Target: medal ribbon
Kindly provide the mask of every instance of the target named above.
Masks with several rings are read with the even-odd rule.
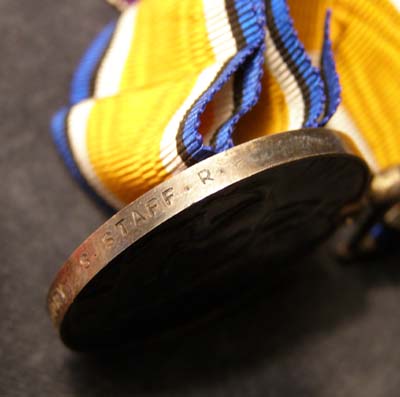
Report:
[[[325,126],[339,105],[340,89],[332,53],[332,44],[329,38],[330,14],[323,10],[323,21],[319,29],[320,43],[317,56],[309,56],[296,31],[286,2],[282,0],[142,0],[132,4],[118,3],[123,9],[120,17],[106,26],[94,40],[77,67],[72,81],[69,104],[55,115],[52,122],[53,135],[59,151],[72,174],[88,192],[111,207],[118,209],[166,179],[199,161],[255,137],[303,127]]]

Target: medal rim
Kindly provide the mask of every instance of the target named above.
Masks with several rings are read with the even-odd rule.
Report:
[[[369,178],[368,168],[356,147],[346,135],[337,131],[319,128],[317,129],[305,129],[280,133],[255,139],[213,156],[196,164],[156,186],[120,210],[89,236],[72,254],[58,272],[50,287],[47,299],[48,310],[54,326],[60,331],[67,311],[83,288],[116,257],[151,231],[196,203],[242,180],[269,169],[304,159],[328,156],[347,156],[353,161],[358,161],[365,170],[365,187]],[[129,219],[129,228],[124,222]],[[141,210],[147,212],[142,214]]]

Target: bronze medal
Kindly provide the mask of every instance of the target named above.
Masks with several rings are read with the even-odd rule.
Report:
[[[128,342],[137,342],[188,324],[230,298],[239,289],[249,287],[257,276],[309,249],[330,233],[337,223],[340,211],[346,206],[357,201],[364,193],[369,181],[369,170],[349,140],[340,133],[324,129],[305,129],[260,138],[240,145],[200,162],[154,188],[118,212],[81,244],[62,267],[49,291],[48,304],[51,317],[64,342],[72,348],[84,351],[112,348]]]

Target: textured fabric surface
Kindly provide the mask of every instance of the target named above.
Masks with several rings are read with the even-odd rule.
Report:
[[[285,0],[270,0],[264,5],[264,0],[148,0],[138,2],[126,8],[116,23],[108,24],[90,45],[74,73],[69,105],[56,113],[52,123],[53,134],[61,155],[74,177],[87,190],[113,207],[118,209],[184,168],[233,146],[236,139],[236,125],[256,104],[263,109],[276,107],[269,101],[275,97],[285,107],[275,112],[285,116],[285,123],[279,128],[273,125],[258,131],[260,136],[298,128],[325,125],[339,104],[340,90],[329,39],[329,27],[327,23],[320,70],[314,67],[297,35]],[[268,99],[262,104],[258,103],[262,78],[266,92],[260,99]],[[277,91],[276,83],[285,100],[267,93]],[[244,128],[240,130],[242,139],[248,129]],[[318,33],[323,36],[323,25]]]
[[[273,287],[268,287],[260,298],[247,307],[218,321],[205,325],[186,336],[147,348],[145,352],[128,352],[106,357],[85,357],[71,352],[62,346],[47,317],[45,299],[49,283],[63,260],[106,217],[71,179],[55,150],[49,132],[49,120],[52,113],[63,104],[73,69],[90,40],[112,17],[113,11],[99,0],[53,2],[49,0],[30,2],[2,0],[0,4],[1,47],[0,84],[1,143],[0,148],[0,235],[1,239],[0,292],[0,396],[11,396],[222,396],[397,397],[399,393],[400,348],[398,342],[400,327],[398,304],[400,297],[400,279],[399,258],[392,258],[391,263],[382,259],[365,266],[343,267],[332,261],[326,251],[307,259]]]

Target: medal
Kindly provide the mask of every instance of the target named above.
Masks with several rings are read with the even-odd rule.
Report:
[[[338,67],[345,80],[344,102],[340,105],[340,89],[330,36],[331,14],[326,12],[327,1],[321,1],[320,8],[291,5],[299,33],[295,29],[286,1],[196,0],[147,0],[114,2],[122,11],[120,19],[106,26],[90,46],[74,74],[69,104],[53,118],[52,129],[57,148],[75,179],[99,202],[119,211],[77,248],[58,273],[49,291],[48,306],[51,318],[66,345],[76,350],[87,351],[113,348],[126,343],[139,343],[152,337],[191,325],[211,311],[216,310],[241,292],[250,289],[261,275],[286,264],[313,247],[350,217],[353,227],[340,234],[336,252],[355,252],[365,234],[385,216],[387,223],[398,224],[397,190],[384,174],[377,174],[382,160],[381,151],[374,148],[376,130],[369,129],[358,119],[348,93],[358,92],[344,54],[339,58]],[[333,34],[336,38],[342,21],[333,19]],[[312,41],[304,27],[312,27]],[[375,174],[370,189],[370,168]],[[305,19],[303,9],[311,14]]]
[[[74,349],[85,350],[116,347],[135,338],[144,339],[160,331],[167,332],[192,321],[208,307],[220,304],[237,290],[249,274],[255,276],[310,248],[333,229],[338,221],[338,212],[345,206],[358,200],[365,190],[369,177],[368,169],[348,140],[339,133],[327,130],[310,129],[284,133],[251,141],[202,161],[154,188],[121,210],[89,237],[72,255],[60,271],[50,290],[48,301],[51,316],[65,343]],[[189,312],[184,319],[176,315],[183,302]],[[220,293],[209,293],[213,289]]]

